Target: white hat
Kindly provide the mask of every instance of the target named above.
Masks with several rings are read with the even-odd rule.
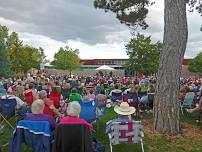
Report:
[[[115,112],[121,115],[129,115],[133,114],[136,110],[134,107],[130,107],[128,103],[127,102],[123,102],[119,105],[121,106],[115,106],[114,109]]]

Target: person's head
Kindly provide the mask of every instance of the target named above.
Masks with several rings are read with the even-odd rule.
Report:
[[[93,89],[90,89],[89,93],[92,94],[93,94],[94,90],[93,92]]]
[[[36,100],[32,103],[31,108],[31,112],[34,114],[42,114],[44,109],[44,105],[45,107],[44,102],[44,101],[40,99],[39,99],[37,100]]]
[[[64,86],[65,89],[70,89],[71,88],[70,83],[65,83]]]
[[[149,87],[149,91],[151,92],[155,92],[155,88],[154,85],[150,84]]]
[[[71,92],[73,93],[77,93],[77,91],[78,93],[77,88],[73,87],[75,88],[72,88]]]
[[[129,116],[135,112],[136,111],[134,107],[130,107],[128,103],[127,102],[123,102],[119,105],[121,106],[116,106],[114,107],[114,111],[118,114],[122,116]]]
[[[105,91],[106,90],[102,89],[100,90],[100,94],[104,94],[105,96]]]
[[[41,90],[39,93],[39,98],[43,100],[43,99],[47,98],[47,92],[45,90]]]
[[[33,83],[29,83],[29,89],[33,89],[34,88],[34,84]]]
[[[119,89],[119,84],[115,84],[114,87],[115,89]]]
[[[74,102],[70,102],[68,105],[67,110],[67,115],[72,116],[79,116],[81,110],[81,106],[80,105],[77,101],[72,101]]]
[[[138,92],[138,88],[134,86],[130,89],[129,93],[130,92],[133,93],[137,93]]]
[[[57,93],[57,87],[56,86],[52,86],[52,88],[51,88],[53,93]]]

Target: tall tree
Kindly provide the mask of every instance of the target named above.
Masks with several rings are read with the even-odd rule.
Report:
[[[179,87],[181,66],[181,62],[183,58],[185,52],[187,41],[188,31],[187,26],[186,5],[186,1],[192,8],[196,7],[197,11],[202,14],[202,6],[201,4],[202,0],[164,0],[164,29],[163,48],[160,54],[160,68],[159,66],[157,85],[154,106],[154,128],[158,131],[164,133],[172,134],[179,133],[180,129],[179,114],[179,107],[178,103]],[[152,3],[148,0],[110,0],[95,0],[94,3],[95,7],[104,9],[106,11],[110,11],[114,12],[119,20],[127,25],[139,25],[145,28],[146,27],[145,18],[148,11],[145,7]],[[133,14],[139,14],[136,16]],[[139,24],[143,22],[145,24]]]
[[[15,73],[19,73],[17,72],[20,71],[20,48],[23,46],[22,41],[20,41],[18,34],[16,32],[12,32],[8,37],[6,44],[7,42],[7,51],[11,61],[12,69]]]
[[[163,133],[167,133],[174,134],[179,133],[180,129],[179,108],[179,103],[178,99],[179,95],[180,80],[181,70],[181,65],[184,55],[186,48],[188,33],[187,25],[186,6],[186,1],[182,0],[165,0],[164,17],[164,29],[163,48],[160,54],[160,67],[158,72],[158,76],[156,88],[156,92],[154,106],[154,128],[159,131]]]
[[[138,34],[137,37],[134,38],[130,40],[130,41],[126,46],[126,51],[129,56],[129,60],[126,65],[129,68],[134,70],[145,74],[146,75],[157,73],[159,65],[159,61],[161,45],[163,45],[159,42],[158,42],[154,44],[152,43],[150,35],[149,37],[145,37],[144,35],[140,34]]]
[[[73,70],[79,67],[80,67],[80,59],[78,55],[79,53],[78,49],[73,49],[68,46],[64,47],[63,49],[62,46],[56,54],[55,52],[54,59],[52,62],[53,65],[58,69],[66,70],[70,71],[70,76],[72,71]]]
[[[36,48],[26,45],[21,47],[20,46],[19,55],[19,62],[18,69],[21,75],[23,75],[27,73],[27,71],[31,69],[32,68],[39,68],[40,64],[42,60],[42,56],[41,51]]]
[[[195,58],[191,60],[188,66],[188,70],[191,72],[198,73],[201,77],[202,75],[202,67],[201,69],[202,65],[202,52],[200,52]]]
[[[6,48],[6,40],[8,36],[8,31],[7,27],[3,26],[0,25],[0,77],[6,77],[6,78],[11,76],[12,72],[11,69],[11,65],[10,60],[7,53]]]

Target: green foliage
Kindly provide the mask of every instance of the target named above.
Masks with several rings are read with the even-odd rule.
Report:
[[[138,34],[136,38],[131,39],[131,40],[126,46],[127,53],[129,56],[129,60],[127,64],[126,62],[126,66],[131,69],[136,71],[141,72],[147,75],[149,74],[153,74],[157,72],[159,65],[160,50],[162,46],[162,44],[158,42],[154,44],[152,43],[150,35],[149,37],[145,37],[144,35],[140,34]]]
[[[0,25],[0,77],[6,77],[6,78],[12,75],[11,66],[11,65],[8,55],[6,51],[6,40],[8,36],[8,31],[7,27],[3,26]]]
[[[23,45],[22,40],[21,42],[18,35],[16,32],[12,32],[8,37],[6,41],[6,50],[9,56],[11,62],[12,68],[16,75],[21,76],[25,74],[29,69],[34,68],[39,68],[41,62],[46,62],[46,57],[44,53],[44,50],[41,48],[38,49],[27,45]]]
[[[202,52],[201,52],[193,59],[192,59],[188,66],[188,70],[191,72],[198,73],[198,74],[202,75],[202,67],[201,69],[202,65]]]
[[[22,67],[20,67],[20,49],[22,46],[22,41],[20,41],[17,33],[16,32],[12,32],[8,37],[6,44],[7,42],[7,48],[6,46],[8,54],[11,61],[12,69],[15,73],[16,75],[19,72]]]
[[[148,10],[148,6],[150,6],[154,4],[155,2],[155,0],[94,0],[94,4],[95,8],[102,9],[106,12],[110,11],[116,14],[116,18],[122,23],[130,27],[131,28],[135,29],[139,26],[143,28],[141,29],[145,29],[149,26],[148,25],[145,20],[146,16],[147,18]],[[202,0],[186,0],[189,8],[189,11],[192,12],[195,10],[202,16]],[[202,25],[201,27],[201,32],[202,30]]]
[[[65,70],[69,70],[71,72],[72,70],[77,68],[80,67],[80,59],[78,55],[79,53],[78,49],[75,50],[67,46],[63,48],[61,47],[57,53],[55,53],[54,58],[53,62],[52,60],[52,66],[53,64],[55,68]]]
[[[20,47],[19,56],[19,63],[18,67],[22,73],[26,73],[29,69],[34,68],[39,68],[39,66],[41,62],[41,53],[38,49],[31,47],[27,45]]]
[[[116,18],[122,23],[123,23],[132,28],[139,26],[143,28],[141,29],[145,29],[149,26],[148,25],[145,20],[146,17],[148,13],[148,6],[149,6],[155,3],[150,0],[126,0],[122,1],[118,0],[94,0],[94,4],[95,8],[104,9],[106,13],[107,12],[110,11],[116,14]]]

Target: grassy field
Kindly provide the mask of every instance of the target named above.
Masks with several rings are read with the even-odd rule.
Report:
[[[170,136],[162,135],[152,130],[152,115],[150,114],[145,114],[142,119],[141,119],[144,126],[145,134],[144,141],[143,139],[144,143],[145,152],[202,152],[202,124],[198,125],[195,121],[196,116],[195,114],[183,116],[181,120],[182,127],[181,134],[180,134],[176,136]],[[108,137],[105,133],[105,123],[116,116],[116,113],[112,110],[114,109],[107,109],[105,116],[102,119],[99,123],[99,128],[97,129],[95,134],[98,140],[104,144],[106,149],[106,152],[109,152],[109,142]],[[113,151],[116,152],[141,152],[141,148],[140,144],[136,144],[128,145],[130,144],[122,145],[124,144],[120,145],[113,146]],[[0,135],[0,140],[1,142],[5,142],[9,140],[11,133],[12,135],[12,130],[8,128],[7,128],[5,133],[4,135]],[[21,151],[26,152],[30,152],[29,148],[24,148],[26,146],[23,146],[23,150]],[[3,148],[3,152],[8,152],[8,147],[4,147],[6,148]]]

